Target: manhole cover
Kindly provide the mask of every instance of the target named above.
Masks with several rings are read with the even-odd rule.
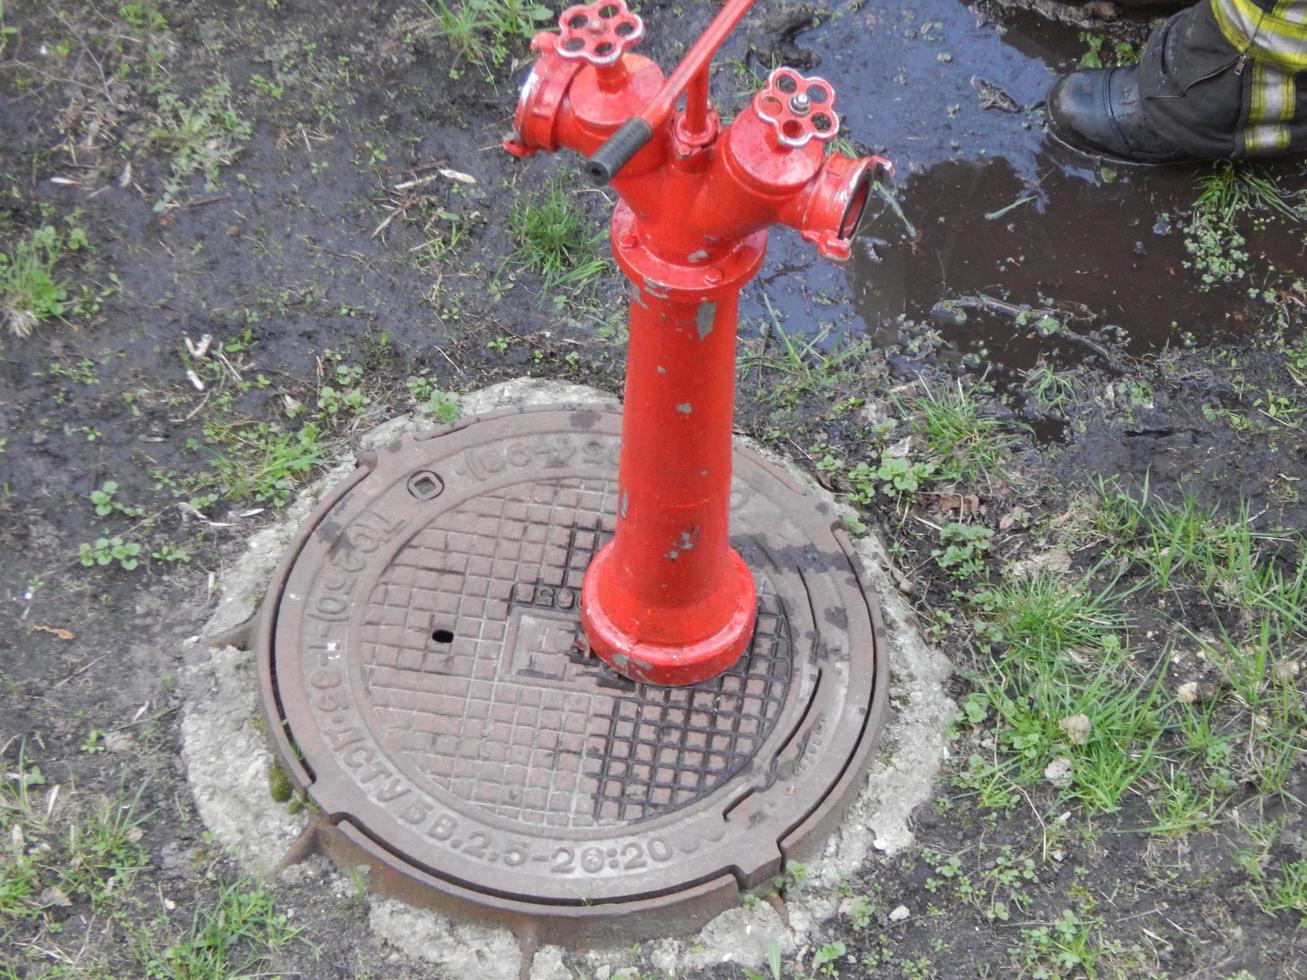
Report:
[[[854,790],[885,713],[887,675],[878,607],[831,509],[752,452],[736,451],[731,540],[755,574],[759,604],[756,630],[746,654],[724,676],[687,688],[660,688],[629,682],[586,653],[577,608],[586,564],[612,532],[620,424],[618,412],[591,409],[509,412],[401,442],[366,463],[310,518],[271,586],[258,642],[264,701],[284,762],[332,826],[329,844],[338,860],[372,865],[374,885],[401,898],[531,931],[548,941],[578,943],[633,939],[693,929],[775,874],[803,843],[817,844]]]

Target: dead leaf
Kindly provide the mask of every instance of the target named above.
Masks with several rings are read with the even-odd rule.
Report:
[[[1018,524],[1024,524],[1028,519],[1029,515],[1023,508],[1016,508],[1008,514],[1002,517],[999,522],[999,530],[1004,532],[1009,530]]]
[[[956,512],[960,520],[967,520],[979,516],[981,512],[981,502],[979,496],[975,494],[965,494],[945,493],[935,495],[935,506],[942,512]]]
[[[890,458],[906,458],[910,453],[912,445],[912,436],[908,435],[901,440],[888,447],[885,451],[885,455]]]
[[[1083,713],[1063,718],[1059,722],[1059,727],[1070,743],[1074,745],[1081,746],[1086,743],[1091,726],[1090,719]]]
[[[1180,703],[1189,704],[1206,701],[1215,697],[1219,690],[1216,684],[1209,682],[1190,681],[1180,685],[1177,689],[1176,698]]]
[[[455,170],[442,168],[438,172],[444,177],[462,183],[475,185],[477,182],[476,178],[466,173]]]
[[[56,886],[51,885],[43,889],[38,896],[38,902],[43,906],[48,907],[55,906],[67,908],[72,906],[72,901],[64,891]]]
[[[1016,581],[1032,579],[1041,574],[1056,575],[1066,573],[1070,569],[1072,562],[1071,556],[1065,549],[1057,548],[1050,551],[1030,556],[1012,564],[1008,571],[1011,578]]]
[[[37,632],[46,633],[54,636],[61,640],[70,641],[75,639],[76,635],[73,631],[63,628],[40,624],[42,625],[34,625],[30,628],[32,632]]]
[[[1287,683],[1291,682],[1297,677],[1300,672],[1300,663],[1296,660],[1289,660],[1276,664],[1272,671],[1273,679],[1278,682]]]

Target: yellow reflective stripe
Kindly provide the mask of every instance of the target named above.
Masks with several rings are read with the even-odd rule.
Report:
[[[1307,24],[1307,3],[1302,0],[1280,0],[1273,9],[1274,16],[1294,24]]]
[[[1287,71],[1296,72],[1307,69],[1307,19],[1299,22],[1277,14],[1281,7],[1292,9],[1292,16],[1296,18],[1301,14],[1302,0],[1277,4],[1277,13],[1270,13],[1260,8],[1251,0],[1211,0],[1212,10],[1224,37],[1240,53],[1251,53],[1254,58],[1270,62]]]
[[[1250,103],[1247,126],[1240,135],[1245,154],[1252,155],[1280,152],[1288,149],[1290,140],[1289,128],[1283,124],[1293,119],[1296,107],[1296,86],[1294,77],[1277,69],[1271,65],[1253,62],[1250,83]]]

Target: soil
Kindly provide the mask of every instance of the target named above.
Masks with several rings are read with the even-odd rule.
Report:
[[[120,913],[102,916],[82,899],[8,931],[0,975],[138,975],[132,930],[161,914],[176,933],[237,869],[204,835],[178,757],[179,649],[213,610],[215,577],[291,491],[239,497],[237,475],[259,464],[242,450],[264,422],[297,432],[327,385],[366,392],[353,409],[317,412],[322,465],[368,426],[414,407],[410,378],[456,392],[526,373],[621,390],[621,287],[613,267],[583,295],[560,292],[511,258],[513,201],[556,184],[570,188],[596,234],[604,229],[611,199],[586,189],[575,158],[515,160],[502,152],[528,50],[515,39],[507,62],[484,71],[425,29],[420,3],[337,4],[311,0],[159,3],[166,27],[140,27],[103,5],[73,0],[57,9],[28,1],[1,7],[0,158],[0,249],[45,224],[84,228],[90,247],[60,260],[73,286],[104,294],[97,307],[0,340],[0,738],[8,768],[22,750],[62,792],[67,815],[140,786],[148,862]],[[826,265],[796,236],[781,231],[742,305],[742,351],[774,354],[780,335],[805,343],[812,358],[866,341],[849,371],[778,410],[774,371],[741,372],[739,427],[811,467],[819,441],[855,457],[866,422],[848,399],[884,404],[913,385],[980,381],[975,396],[1022,439],[1011,482],[985,499],[986,513],[1057,514],[1098,475],[1228,507],[1245,498],[1260,527],[1304,527],[1307,447],[1301,424],[1237,432],[1223,411],[1255,412],[1258,393],[1294,389],[1281,350],[1302,332],[1303,297],[1290,284],[1307,266],[1302,224],[1243,219],[1249,255],[1245,277],[1201,292],[1184,241],[1201,169],[1115,171],[1049,142],[1039,106],[1048,85],[1085,53],[1075,28],[959,2],[784,4],[765,0],[719,56],[714,93],[733,112],[780,54],[833,81],[852,145],[891,156],[906,224],[887,206],[873,208],[848,267]],[[870,930],[833,920],[824,931],[847,948],[830,966],[842,976],[1008,976],[1022,928],[1052,920],[1081,891],[1099,896],[1114,935],[1149,952],[1122,972],[1140,976],[1298,976],[1307,951],[1295,915],[1260,911],[1222,833],[1164,840],[1130,832],[1147,815],[1127,810],[1100,819],[1097,836],[1040,865],[1023,921],[991,923],[969,906],[939,898],[921,855],[871,861],[850,890],[877,898]],[[316,977],[427,976],[372,938],[361,901],[274,884],[274,898],[310,940],[278,951],[266,972]],[[222,77],[253,131],[210,188],[195,175],[162,210],[171,151],[156,133],[163,96],[192,100]],[[949,853],[960,839],[1029,851],[1044,831],[1054,793],[997,819],[947,780],[916,822],[919,845]],[[888,504],[864,515],[885,524],[923,614],[944,607],[954,588]],[[709,20],[712,6],[643,2],[650,56],[669,66]],[[143,545],[137,568],[80,563],[79,546],[117,535]],[[1030,396],[1030,371],[1046,365],[1070,381],[1073,393],[1054,409]],[[1297,160],[1269,168],[1284,189],[1302,194],[1307,172]],[[98,515],[91,494],[110,480],[127,512]],[[430,227],[463,229],[463,241],[443,251],[423,250]],[[1284,816],[1300,833],[1301,764],[1284,796]],[[440,177],[410,194],[393,188],[446,170],[474,178]],[[1003,552],[1014,559],[1038,543],[1014,533]],[[857,965],[889,944],[879,967]]]

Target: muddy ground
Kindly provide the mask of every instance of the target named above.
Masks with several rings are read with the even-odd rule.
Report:
[[[900,208],[875,204],[848,268],[825,265],[789,233],[777,233],[762,277],[745,291],[739,379],[739,426],[809,468],[881,528],[924,625],[959,667],[952,694],[966,706],[935,802],[918,813],[916,851],[868,862],[818,944],[779,965],[785,976],[1302,976],[1307,890],[1302,798],[1304,598],[1302,529],[1307,510],[1304,164],[1130,172],[1075,155],[1045,137],[1040,101],[1051,79],[1087,55],[1127,60],[1147,21],[1127,21],[1091,38],[1027,12],[950,1],[763,3],[719,58],[714,88],[727,110],[738,108],[779,58],[802,63],[835,81],[851,146],[894,158]],[[362,900],[243,880],[199,824],[178,755],[178,649],[212,611],[217,573],[302,484],[373,424],[406,411],[449,412],[445,395],[525,373],[621,390],[623,312],[616,270],[602,260],[609,198],[582,185],[575,159],[515,161],[502,152],[526,52],[523,24],[482,25],[460,49],[424,4],[342,4],[291,0],[109,4],[0,2],[0,248],[9,255],[48,225],[61,310],[0,292],[0,739],[0,976],[426,976],[371,936]],[[542,208],[552,187],[572,233],[567,276],[541,274],[522,230],[524,200]],[[670,65],[711,15],[711,5],[644,2],[649,54]],[[1085,600],[1065,631],[1004,620],[1005,594],[1024,580]],[[1128,732],[1092,714],[1093,703],[1125,704],[1145,691]],[[1018,663],[1007,652],[1039,633],[1039,655]],[[635,948],[630,963],[648,977],[658,970]],[[1093,777],[1099,763],[1129,778]]]

